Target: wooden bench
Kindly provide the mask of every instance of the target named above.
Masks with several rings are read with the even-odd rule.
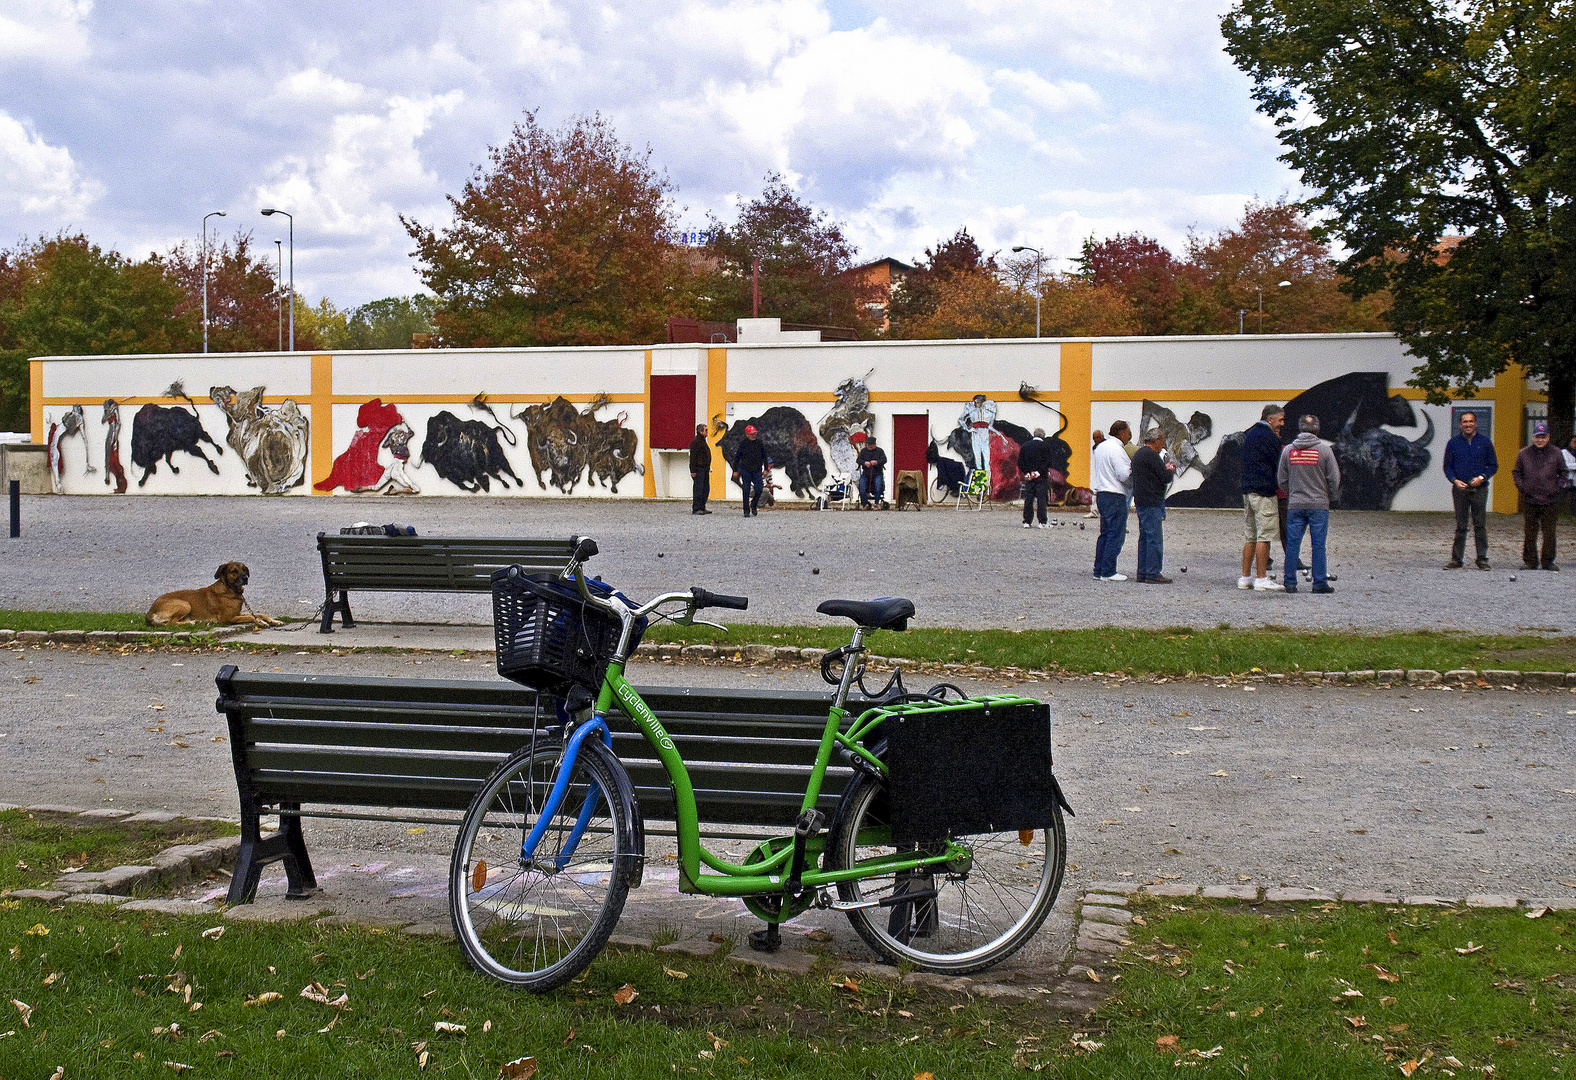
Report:
[[[325,583],[326,596],[319,633],[333,633],[333,617],[338,612],[346,629],[355,625],[348,603],[348,590],[490,593],[490,575],[499,568],[518,564],[528,573],[559,571],[568,561],[580,537],[556,539],[339,535],[319,532],[317,537]]]
[[[240,804],[242,843],[228,897],[230,905],[248,902],[254,897],[263,865],[284,861],[290,897],[305,898],[316,886],[301,827],[301,817],[331,817],[456,825],[479,787],[501,760],[556,722],[551,699],[508,682],[401,679],[244,672],[229,664],[218,673],[218,708],[227,718]],[[702,834],[762,837],[788,832],[799,810],[831,701],[829,692],[710,689],[636,687],[661,720],[688,764],[703,822],[738,828]],[[672,822],[675,808],[666,771],[629,719],[616,711],[610,718],[615,750],[629,771],[644,819]],[[835,762],[828,770],[817,805],[829,818],[853,771]],[[260,816],[271,811],[280,814],[279,832],[265,840],[260,834]],[[646,834],[671,835],[673,830],[646,826]],[[849,702],[854,716],[869,703]],[[365,807],[404,812],[368,814]]]

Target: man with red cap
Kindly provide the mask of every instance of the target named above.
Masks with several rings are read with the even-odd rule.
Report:
[[[747,423],[744,430],[745,437],[737,446],[734,452],[732,477],[742,488],[743,516],[756,516],[763,487],[763,472],[765,461],[764,448],[759,441],[756,426]]]

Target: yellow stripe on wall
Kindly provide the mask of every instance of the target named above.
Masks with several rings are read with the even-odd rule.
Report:
[[[1088,487],[1090,478],[1090,469],[1092,382],[1092,342],[1063,342],[1061,346],[1060,409],[1069,422],[1064,437],[1073,451],[1069,469],[1068,482],[1076,486]]]
[[[727,386],[728,353],[726,348],[708,348],[707,413],[705,420],[709,441],[713,441],[713,419],[718,419],[727,424],[726,408],[729,397]],[[726,484],[729,477],[729,468],[720,451],[714,448],[712,460],[711,497],[726,500],[727,496]]]
[[[311,391],[308,397],[311,419],[311,480],[306,489],[309,495],[330,494],[317,490],[313,485],[330,475],[333,459],[333,356],[328,354],[312,354],[310,367]]]

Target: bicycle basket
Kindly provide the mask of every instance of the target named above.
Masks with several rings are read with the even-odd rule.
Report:
[[[526,575],[505,567],[492,575],[497,670],[501,676],[560,698],[576,684],[594,693],[600,688],[611,655],[617,646],[621,625],[616,616],[586,604],[573,586],[550,574]],[[588,590],[601,598],[614,594],[614,590],[599,580],[587,581]],[[649,620],[637,619],[630,648],[638,644]]]

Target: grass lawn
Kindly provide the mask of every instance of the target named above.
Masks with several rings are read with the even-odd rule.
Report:
[[[1039,1069],[1053,1076],[1118,1078],[1174,1076],[1324,1078],[1464,1075],[1518,1077],[1563,1074],[1574,1064],[1576,914],[1307,905],[1275,909],[1134,898],[1130,948],[1116,962],[1115,995],[1093,1017],[1075,1021],[1036,1005],[1000,1006],[878,978],[847,979],[824,966],[801,978],[736,970],[725,960],[608,949],[579,981],[542,998],[502,989],[471,973],[452,942],[351,928],[235,923],[0,898],[0,982],[0,1077],[48,1077],[63,1063],[67,1076],[140,1076],[325,1077],[428,1074],[496,1078],[508,1063],[531,1058],[539,1076],[655,1077],[1007,1077]],[[66,859],[80,838],[36,836],[35,860]]]
[[[156,853],[175,845],[200,843],[215,837],[239,834],[238,827],[222,822],[195,822],[184,818],[165,823],[114,824],[82,818],[77,815],[31,814],[23,810],[0,811],[0,891],[23,888],[45,888],[64,873],[100,871],[123,865],[145,865]]]

